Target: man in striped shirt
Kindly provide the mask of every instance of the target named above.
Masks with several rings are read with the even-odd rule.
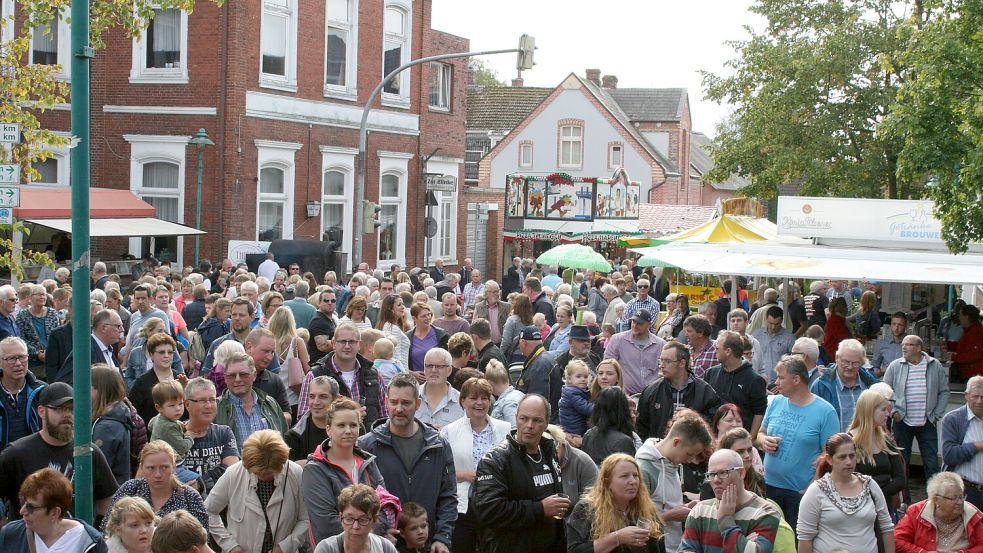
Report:
[[[781,516],[771,503],[744,488],[744,470],[741,456],[732,450],[722,449],[717,451],[710,457],[706,477],[716,498],[702,501],[693,508],[685,521],[682,539],[678,553],[772,553]]]
[[[895,392],[896,402],[892,416],[895,422],[893,428],[897,442],[904,452],[906,464],[910,464],[912,443],[917,439],[927,478],[939,471],[937,424],[945,414],[950,393],[948,372],[939,361],[924,353],[922,339],[916,335],[908,335],[903,338],[901,343],[902,357],[892,362],[885,373],[884,382],[890,385]]]
[[[660,308],[660,303],[649,295],[650,289],[650,282],[646,279],[640,279],[636,285],[638,296],[626,303],[623,316],[618,322],[626,327],[630,327],[630,321],[635,314],[642,309],[648,310],[652,314],[658,315]]]
[[[965,393],[966,405],[948,413],[944,418],[942,424],[942,442],[943,460],[949,469],[961,476],[965,485],[966,499],[978,508],[983,507],[983,376],[973,376],[967,383]]]

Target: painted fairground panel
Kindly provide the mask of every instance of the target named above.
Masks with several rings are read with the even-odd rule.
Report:
[[[524,206],[525,200],[524,196],[525,180],[522,176],[511,176],[507,178],[506,189],[506,218],[523,218],[525,214]]]

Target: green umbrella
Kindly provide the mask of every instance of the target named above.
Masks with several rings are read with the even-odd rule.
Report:
[[[646,254],[639,258],[637,264],[642,267],[659,267],[664,268],[669,267],[673,267],[675,266],[659,259],[653,254]]]
[[[554,247],[540,255],[535,261],[541,265],[589,269],[606,273],[611,272],[611,267],[607,260],[599,253],[587,246],[581,244],[571,243]]]

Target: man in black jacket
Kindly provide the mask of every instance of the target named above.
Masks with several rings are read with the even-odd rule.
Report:
[[[660,354],[659,364],[662,376],[643,390],[638,405],[637,431],[643,440],[652,437],[662,439],[666,434],[669,422],[679,408],[688,408],[698,412],[709,421],[711,411],[720,406],[720,400],[711,386],[701,379],[693,377],[691,356],[687,347],[679,342],[668,342]]]
[[[428,513],[431,546],[430,553],[449,553],[454,524],[457,518],[456,477],[452,449],[435,428],[416,419],[415,414],[421,402],[417,380],[406,372],[395,375],[389,383],[387,403],[390,415],[388,419],[378,421],[371,431],[359,438],[358,445],[362,450],[374,456],[388,491],[405,502],[412,501],[422,506]]]
[[[750,432],[753,441],[760,426],[767,408],[767,393],[765,381],[743,357],[744,349],[744,341],[739,333],[732,331],[722,331],[716,340],[717,358],[721,364],[713,367],[704,375],[704,380],[712,387],[719,397],[721,404],[734,403],[741,409],[744,428]]]
[[[491,327],[489,321],[485,319],[476,319],[471,325],[469,330],[474,347],[478,360],[477,369],[483,373],[489,361],[495,359],[502,363],[503,367],[508,365],[502,350],[491,340]]]
[[[540,279],[535,277],[530,277],[525,280],[523,289],[523,293],[527,295],[532,303],[535,312],[543,314],[547,323],[551,326],[556,323],[555,312],[553,305],[543,291]]]
[[[553,440],[542,437],[550,419],[550,407],[545,398],[536,394],[529,394],[519,401],[516,416],[516,427],[505,440],[489,451],[479,463],[476,472],[476,499],[484,548],[489,553],[558,553],[566,551],[564,517],[572,506],[570,499],[559,495],[562,491],[561,472]]]
[[[368,429],[378,420],[387,416],[385,394],[382,387],[381,380],[371,361],[358,354],[360,339],[360,332],[352,322],[344,322],[336,328],[332,342],[332,351],[312,366],[311,371],[314,377],[328,376],[337,382],[340,395],[350,398],[364,407],[363,426]],[[306,393],[302,388],[301,393]],[[354,376],[350,376],[354,371]]]

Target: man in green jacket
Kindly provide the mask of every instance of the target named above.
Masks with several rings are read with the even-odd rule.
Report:
[[[233,431],[240,447],[251,434],[259,430],[272,429],[284,433],[288,429],[281,408],[274,399],[261,391],[253,388],[253,384],[256,378],[256,369],[252,357],[244,353],[234,353],[229,359],[225,368],[225,381],[228,389],[218,399],[215,423],[229,426]]]

